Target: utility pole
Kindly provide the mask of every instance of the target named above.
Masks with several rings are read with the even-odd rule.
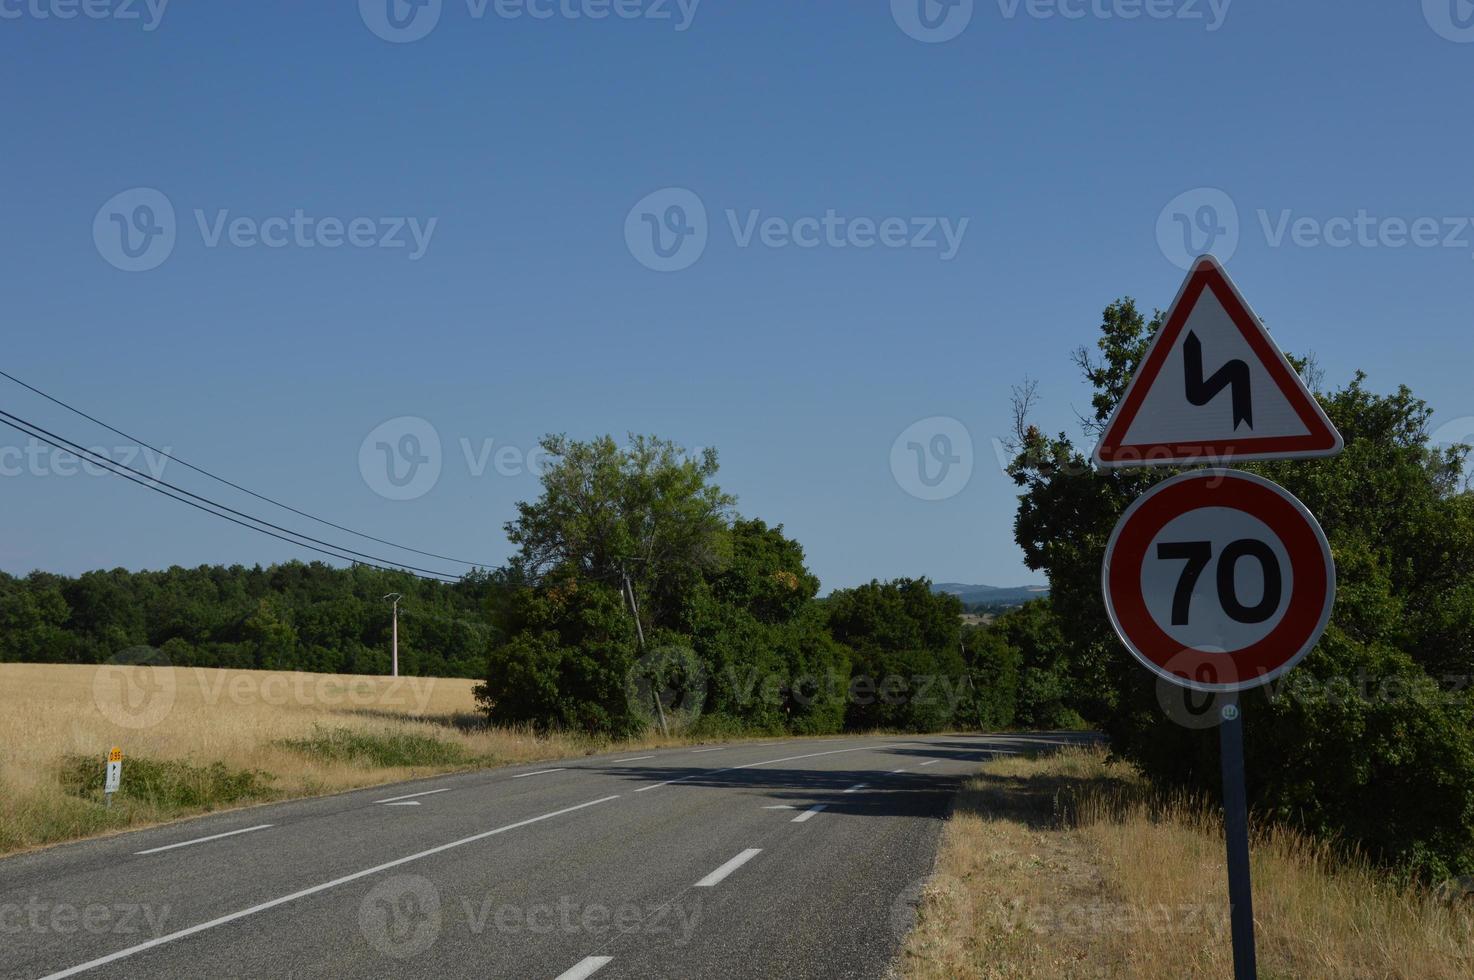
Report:
[[[645,643],[638,605],[632,585],[625,566],[621,562],[620,569],[626,594],[635,623],[637,631],[637,637],[642,660],[645,653]],[[658,689],[652,683],[652,697],[663,736],[669,736],[667,723]]]
[[[965,641],[959,636],[959,647],[964,666],[967,685],[973,696],[973,706],[978,722],[980,731],[984,729],[979,693],[972,679],[972,665],[969,661]]]
[[[398,603],[402,599],[402,595],[398,593],[391,593],[383,597],[384,600],[392,600],[393,604],[392,649],[392,676],[396,678],[399,676],[398,661],[398,647],[397,614]]]

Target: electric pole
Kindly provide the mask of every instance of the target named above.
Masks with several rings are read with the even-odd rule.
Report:
[[[398,663],[397,614],[398,604],[403,595],[396,593],[392,593],[383,597],[384,600],[392,600],[393,604],[392,639],[392,676],[396,678],[399,676]]]

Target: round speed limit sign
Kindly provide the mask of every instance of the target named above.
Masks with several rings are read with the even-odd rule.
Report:
[[[1106,550],[1102,576],[1106,608],[1114,628],[1128,649],[1150,670],[1174,684],[1200,691],[1221,692],[1246,690],[1271,681],[1295,665],[1317,642],[1328,622],[1335,595],[1335,568],[1324,532],[1305,506],[1287,491],[1268,480],[1238,471],[1203,469],[1159,483],[1130,506],[1113,531]]]

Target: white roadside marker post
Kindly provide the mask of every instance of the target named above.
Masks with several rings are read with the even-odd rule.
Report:
[[[107,758],[105,773],[105,807],[110,807],[113,794],[120,790],[123,754],[120,747],[113,746]]]

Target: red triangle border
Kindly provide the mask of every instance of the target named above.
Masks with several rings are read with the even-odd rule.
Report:
[[[1198,259],[1144,361],[1131,380],[1123,400],[1112,415],[1093,455],[1097,463],[1108,467],[1195,462],[1220,462],[1231,459],[1329,456],[1342,451],[1342,439],[1276,347],[1215,258],[1206,256]],[[1120,444],[1160,372],[1192,312],[1206,290],[1211,290],[1306,428],[1306,435],[1267,437],[1248,437],[1230,442]]]

